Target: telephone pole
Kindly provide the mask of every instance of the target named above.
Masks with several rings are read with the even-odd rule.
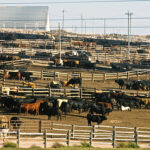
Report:
[[[83,15],[81,13],[80,17],[81,15],[81,35],[83,32]]]
[[[60,64],[60,66],[62,61],[61,56],[61,30],[60,23],[58,24],[59,30],[59,59],[60,63],[59,61]]]
[[[106,37],[106,19],[104,17],[104,40]]]
[[[63,18],[62,23],[62,30],[64,30],[64,14],[65,10],[63,8],[62,12],[63,14],[62,18],[63,16],[62,20]]]
[[[134,14],[128,11],[128,12],[124,14],[128,16],[128,57],[130,60],[130,48],[131,34],[131,16]]]

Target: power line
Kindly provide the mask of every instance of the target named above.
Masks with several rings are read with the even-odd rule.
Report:
[[[42,2],[44,1],[40,2],[16,2],[12,3],[8,2],[0,2],[1,5],[21,5],[26,4],[24,5],[39,4],[65,4],[80,3],[113,3],[111,2],[115,3],[128,2],[150,2],[150,0],[92,0],[94,1],[90,0],[86,0],[86,1],[81,0],[79,1],[54,1],[56,2],[52,1],[54,2],[50,1],[46,1]]]
[[[118,28],[122,29],[126,29],[129,27],[127,26],[107,26],[104,28],[108,28],[112,29],[110,28],[115,29],[120,29]],[[139,28],[150,28],[150,26],[132,26],[132,28],[138,29]],[[103,30],[104,26],[96,26],[93,28],[98,28],[96,29],[102,28]],[[72,28],[72,26],[65,26],[67,27],[63,27],[68,29],[71,28]],[[81,27],[77,26],[79,27],[76,26],[77,29],[84,28],[85,28],[85,27]],[[88,27],[89,29],[94,27],[92,26],[86,26],[87,29]],[[54,27],[50,27],[53,28],[59,28],[56,26],[52,26]]]
[[[21,21],[19,22],[26,21],[45,21],[45,19],[35,19],[37,20],[24,19],[20,20],[22,19],[8,19],[10,20],[6,19],[0,19],[0,22],[5,21],[7,22],[12,21]],[[99,20],[103,20],[101,21],[108,20],[126,20],[129,18],[94,18],[94,20],[98,21]],[[137,20],[141,20],[139,19],[144,20],[150,20],[150,17],[133,17],[132,19]],[[81,18],[65,18],[65,21],[81,21]],[[62,18],[59,19],[59,18],[55,19],[51,19],[48,21],[62,21]],[[84,18],[84,20],[89,21],[93,21],[93,18]]]

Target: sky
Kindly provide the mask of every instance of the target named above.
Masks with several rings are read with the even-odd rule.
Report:
[[[132,2],[131,1],[125,2],[115,2],[85,3],[81,3],[49,4],[36,4],[26,5],[29,6],[33,5],[40,6],[49,6],[50,14],[50,21],[51,29],[56,29],[54,28],[58,27],[59,22],[62,26],[63,11],[64,9],[64,27],[66,30],[83,33],[102,34],[104,33],[104,20],[97,20],[94,18],[106,18],[105,23],[105,33],[108,34],[112,33],[127,34],[128,32],[127,28],[128,24],[128,22],[127,15],[124,14],[128,12],[128,11],[133,13],[131,22],[132,26],[131,33],[134,35],[148,35],[150,30],[150,1],[144,1],[140,0],[142,1],[138,1]],[[21,0],[22,3],[35,2],[53,2],[70,1],[68,0]],[[19,0],[7,0],[7,4],[8,3],[16,3],[21,1]],[[137,17],[149,17],[149,19],[133,19]],[[110,20],[106,19],[109,18],[123,18],[125,19]],[[68,21],[65,19],[80,19],[76,21]],[[125,27],[123,28],[107,28],[109,27]],[[90,18],[93,19],[89,21],[84,19],[86,19],[86,18]],[[6,2],[5,0],[0,0],[0,3]],[[60,19],[59,21],[55,21],[52,19]],[[143,28],[134,28],[139,26],[141,27]],[[7,5],[0,4],[1,6],[5,6]],[[142,27],[143,26],[149,26],[146,28]],[[95,28],[97,27],[102,27],[100,28]],[[79,27],[83,27],[82,29]],[[78,1],[80,0],[75,0]]]

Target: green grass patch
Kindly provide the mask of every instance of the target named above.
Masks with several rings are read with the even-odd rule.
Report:
[[[41,149],[41,147],[39,146],[33,145],[32,144],[31,149]]]
[[[119,148],[140,148],[140,146],[135,143],[121,143],[116,147]]]
[[[81,145],[82,148],[92,148],[92,147],[89,143],[85,142],[82,142]]]
[[[7,148],[17,148],[17,144],[16,143],[8,142],[3,144],[5,145],[2,147]]]

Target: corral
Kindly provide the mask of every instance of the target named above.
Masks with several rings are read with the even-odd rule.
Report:
[[[87,43],[85,41],[86,37],[74,37],[72,41],[67,35],[64,39],[68,38],[67,42],[62,42],[62,55],[60,60],[58,37],[58,33],[50,35],[57,38],[45,37],[45,34],[41,35],[42,39],[32,40],[32,34],[27,36],[30,40],[25,39],[24,34],[22,40],[14,40],[15,49],[9,41],[2,41],[3,47],[0,64],[1,69],[0,72],[1,79],[0,80],[1,91],[0,100],[1,113],[8,119],[1,120],[2,126],[1,136],[2,144],[8,140],[15,142],[21,147],[24,147],[25,142],[29,142],[27,146],[38,140],[42,147],[50,147],[54,141],[62,142],[67,145],[75,143],[79,143],[85,140],[94,146],[111,147],[116,147],[117,142],[134,142],[139,145],[144,144],[149,148],[150,136],[150,130],[149,126],[150,122],[149,116],[150,112],[150,96],[149,85],[150,73],[149,66],[142,66],[143,59],[148,59],[150,54],[137,54],[136,41],[132,46],[131,61],[126,56],[126,47],[123,43],[120,48],[114,47],[113,42],[107,47],[104,45],[107,43],[100,44],[97,38],[94,40],[89,38]],[[140,88],[127,88],[127,83],[133,83]],[[125,88],[120,89],[117,80],[125,83]],[[127,107],[129,111],[124,112],[119,109]],[[88,127],[89,122],[93,125]]]

